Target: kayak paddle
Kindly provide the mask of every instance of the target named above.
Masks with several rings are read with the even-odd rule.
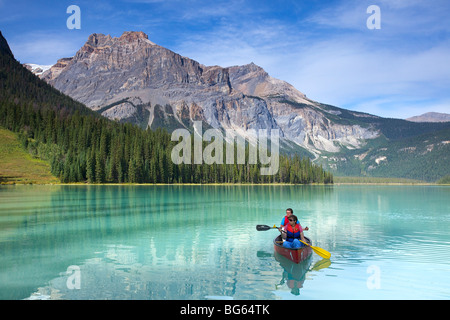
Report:
[[[273,227],[272,227],[265,225],[257,225],[256,227],[257,231],[265,231],[273,229],[278,229],[275,224]]]

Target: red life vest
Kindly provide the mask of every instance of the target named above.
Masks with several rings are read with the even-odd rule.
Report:
[[[286,241],[291,242],[295,239],[301,239],[301,237],[300,233],[303,231],[300,225],[300,224],[297,223],[294,228],[289,223],[286,227],[286,231],[287,235],[286,237]]]
[[[283,218],[282,223],[283,221],[282,226],[284,226],[286,228],[289,224],[289,219],[287,215]],[[296,224],[299,225],[299,221],[298,220]]]

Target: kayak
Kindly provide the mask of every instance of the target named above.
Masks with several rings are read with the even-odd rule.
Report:
[[[308,246],[304,246],[300,248],[294,249],[287,248],[283,247],[283,243],[281,235],[280,235],[275,238],[273,242],[274,244],[274,248],[275,252],[285,257],[293,262],[298,264],[299,263],[307,259],[312,253],[312,249]],[[310,239],[306,237],[305,238],[306,242],[310,245],[312,244]]]

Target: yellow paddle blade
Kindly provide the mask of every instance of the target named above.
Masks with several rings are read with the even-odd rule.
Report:
[[[316,271],[327,268],[331,265],[331,261],[328,259],[322,259],[314,264],[314,266],[310,269]]]
[[[330,259],[331,255],[329,252],[319,247],[317,247],[311,246],[314,252],[320,256],[325,259]]]
[[[277,228],[278,227],[274,224],[273,228]]]
[[[305,242],[304,242],[301,240],[299,240],[299,241],[308,246],[311,247],[311,248],[314,252],[320,256],[325,259],[330,259],[331,255],[329,252],[319,247],[311,246]]]

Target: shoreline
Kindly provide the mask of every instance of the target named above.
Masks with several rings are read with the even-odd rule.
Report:
[[[450,186],[450,184],[443,184],[420,182],[415,183],[413,182],[363,182],[341,182],[330,184],[319,183],[305,184],[274,183],[204,183],[206,184],[198,183],[157,183],[104,183],[100,184],[74,183],[31,183],[12,182],[8,183],[0,183],[0,186],[34,185],[39,186],[341,186],[350,185],[361,186],[368,185],[391,186]]]

